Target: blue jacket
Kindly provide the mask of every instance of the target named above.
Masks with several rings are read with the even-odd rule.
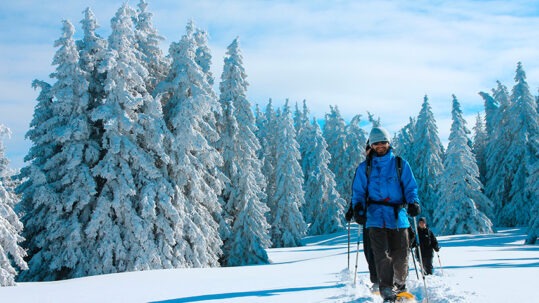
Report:
[[[384,201],[397,204],[419,202],[417,191],[417,184],[408,162],[402,159],[402,167],[401,178],[406,199],[401,196],[403,192],[399,183],[396,158],[390,148],[386,155],[379,157],[375,155],[372,159],[370,178],[368,189],[370,200],[379,201]],[[410,227],[406,208],[401,208],[398,214],[398,221],[395,217],[394,208],[390,206],[375,204],[370,204],[367,210],[367,220],[365,225],[367,228],[371,227],[388,228],[393,229]],[[352,188],[352,205],[354,206],[358,203],[362,203],[365,210],[366,204],[366,195],[367,181],[366,170],[367,162],[365,161],[360,164],[356,170]]]

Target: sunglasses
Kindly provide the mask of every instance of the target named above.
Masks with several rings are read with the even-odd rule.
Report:
[[[380,145],[384,145],[390,143],[387,141],[379,141],[381,142],[376,142],[371,145],[373,146]]]

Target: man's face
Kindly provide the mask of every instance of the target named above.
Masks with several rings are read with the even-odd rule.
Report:
[[[419,221],[419,223],[418,223],[420,228],[425,228],[426,227],[426,223],[423,221]]]
[[[385,141],[381,141],[383,142],[377,142],[372,144],[371,146],[372,148],[376,153],[379,156],[385,155],[388,152],[389,148],[389,142]]]

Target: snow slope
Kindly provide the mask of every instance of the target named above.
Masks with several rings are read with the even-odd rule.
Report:
[[[365,260],[360,250],[357,281],[353,286],[353,274],[347,270],[347,232],[304,238],[305,246],[297,248],[270,249],[268,252],[272,261],[270,265],[223,268],[211,268],[160,270],[96,276],[56,282],[19,283],[17,287],[0,287],[0,302],[150,302],[169,303],[192,302],[352,302],[381,302],[380,297],[372,297],[368,290],[369,283]],[[426,279],[428,299],[430,303],[452,302],[539,302],[535,295],[530,301],[530,295],[537,285],[539,273],[539,246],[523,246],[526,229],[501,229],[497,234],[485,235],[462,235],[439,237],[441,245],[440,258],[443,265],[443,272],[439,267],[439,259],[435,259],[436,273]],[[417,279],[412,263],[407,287],[423,302],[426,298],[422,279]],[[357,239],[357,227],[354,223],[351,229],[352,239],[351,243],[350,268],[354,268]]]

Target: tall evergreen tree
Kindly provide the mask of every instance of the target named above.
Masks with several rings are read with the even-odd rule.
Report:
[[[139,52],[139,59],[141,63],[146,69],[148,71],[148,75],[145,79],[146,90],[151,93],[152,93],[156,85],[165,78],[167,73],[169,64],[167,59],[160,48],[159,43],[166,39],[159,34],[152,21],[153,14],[147,10],[148,4],[145,0],[140,0],[138,4],[138,8],[135,20],[135,27],[136,43],[135,45]]]
[[[357,166],[365,159],[365,150],[368,134],[360,127],[361,119],[361,115],[356,115],[351,120],[349,124],[345,127],[346,143],[347,148],[342,160],[341,163],[345,165],[346,173],[340,183],[342,190],[341,197],[347,202],[351,202],[351,192],[352,184]]]
[[[418,184],[418,194],[421,201],[422,211],[429,217],[435,217],[434,211],[439,197],[438,192],[440,188],[439,177],[443,170],[444,157],[443,154],[443,147],[439,138],[437,125],[428,100],[428,96],[425,96],[415,127],[415,132],[413,136],[414,141],[413,144],[414,157],[412,161],[415,165],[412,169]]]
[[[9,162],[4,153],[3,137],[11,135],[9,129],[0,123],[0,286],[11,286],[15,285],[15,278],[18,273],[16,267],[22,270],[28,269],[27,265],[24,259],[26,252],[20,245],[23,240],[21,235],[23,226],[14,210],[15,205],[17,202],[17,198],[9,184],[8,166]]]
[[[29,273],[34,273],[39,279],[52,280],[85,276],[86,252],[84,230],[91,213],[91,207],[95,200],[96,185],[90,169],[99,161],[99,143],[92,136],[92,128],[88,110],[89,100],[87,74],[79,67],[79,56],[73,37],[75,27],[68,21],[64,21],[64,33],[62,38],[57,41],[55,45],[60,47],[54,58],[53,64],[57,65],[56,72],[50,75],[57,80],[50,91],[54,97],[53,108],[60,122],[54,130],[58,144],[61,148],[54,156],[50,157],[44,165],[55,193],[55,198],[50,200],[54,204],[44,204],[49,210],[44,229],[46,240],[41,247],[40,252],[29,261],[30,269]]]
[[[504,161],[507,150],[511,148],[512,140],[509,131],[508,124],[511,119],[508,115],[510,104],[507,88],[498,81],[496,88],[492,90],[492,97],[486,93],[480,93],[485,102],[486,125],[485,123],[488,139],[485,155],[486,165],[485,188],[485,194],[493,201],[495,213],[494,221],[496,225],[500,225],[500,219],[499,214],[503,207],[503,203],[508,199],[510,189],[511,177],[510,173],[511,169]]]
[[[89,207],[93,200],[96,185],[90,171],[92,165],[97,162],[99,155],[98,143],[91,139],[88,111],[88,84],[85,73],[79,66],[79,54],[73,39],[74,27],[69,21],[63,21],[63,36],[54,43],[59,48],[54,57],[53,64],[57,66],[56,71],[50,75],[57,80],[50,90],[50,95],[53,99],[50,104],[51,118],[46,130],[54,136],[47,139],[55,148],[41,164],[41,172],[46,176],[44,181],[40,175],[32,174],[28,178],[40,178],[39,183],[46,183],[47,190],[43,200],[32,201],[30,206],[23,211],[33,214],[27,218],[32,231],[38,231],[28,235],[28,242],[32,252],[29,263],[30,269],[23,278],[31,280],[54,280],[81,276],[85,274],[84,267],[86,258],[84,227],[89,215]],[[30,179],[27,185],[35,181]]]
[[[529,208],[531,216],[530,217],[530,221],[528,225],[528,230],[527,237],[525,243],[530,245],[536,244],[537,240],[539,236],[539,216],[536,214],[539,214],[539,160],[530,166],[530,174],[527,180],[527,185],[530,191],[531,195],[531,199],[530,201],[531,205]],[[539,157],[539,134],[530,139],[530,143],[531,147],[532,147],[536,157]]]
[[[229,46],[224,62],[224,66],[220,86],[220,100],[223,110],[224,123],[219,146],[221,147],[224,163],[223,171],[229,180],[224,191],[225,203],[224,211],[225,217],[230,219],[231,234],[224,242],[223,252],[226,265],[233,266],[268,263],[269,261],[266,250],[271,244],[268,233],[270,227],[266,220],[266,216],[269,209],[263,202],[265,186],[265,179],[261,171],[262,163],[258,158],[256,153],[261,148],[258,140],[254,134],[256,130],[255,122],[250,103],[246,97],[247,86],[246,75],[243,65],[243,59],[239,47],[237,37]]]
[[[486,180],[486,156],[485,156],[488,139],[482,116],[479,113],[476,118],[476,123],[474,127],[473,152],[475,155],[477,163],[479,169],[480,179],[481,183],[484,184]]]
[[[530,92],[525,73],[520,62],[517,66],[515,78],[515,84],[512,90],[511,99],[511,105],[508,109],[508,115],[511,119],[507,126],[512,138],[510,148],[505,153],[504,162],[510,169],[510,189],[505,203],[499,213],[499,217],[500,223],[504,226],[523,226],[528,224],[531,218],[528,210],[531,199],[531,194],[530,190],[527,186],[526,181],[530,174],[529,169],[538,159],[534,151],[531,140],[535,136],[539,133],[539,117],[536,108],[535,100]]]
[[[215,80],[211,71],[211,61],[212,57],[210,49],[208,45],[208,34],[206,31],[199,28],[195,28],[194,24],[190,21],[190,25],[192,28],[197,47],[196,48],[195,60],[202,70],[205,75],[207,83],[211,86],[213,86]]]
[[[133,22],[135,11],[124,3],[111,20],[112,33],[109,38],[109,50],[106,63],[101,68],[106,69],[107,77],[105,84],[106,100],[92,112],[92,119],[105,125],[102,146],[105,153],[92,171],[98,183],[97,199],[89,222],[85,230],[89,249],[92,253],[87,263],[87,273],[91,275],[137,270],[171,268],[175,259],[172,252],[176,242],[171,236],[176,227],[178,213],[171,205],[172,187],[165,169],[169,160],[163,149],[165,142],[160,104],[154,100],[146,90],[144,79],[149,75],[139,60],[140,56],[135,46],[136,41]]]
[[[306,151],[305,156],[311,164],[309,169],[306,172],[305,192],[306,208],[305,212],[308,216],[310,225],[308,231],[309,235],[316,235],[332,233],[343,229],[344,224],[343,220],[344,216],[345,202],[339,195],[336,189],[336,185],[333,172],[329,168],[330,156],[327,150],[327,145],[317,122],[314,118],[312,124],[308,130],[313,134],[308,136],[312,138],[311,142]]]
[[[88,84],[88,91],[89,95],[88,108],[92,110],[102,103],[105,97],[104,84],[106,77],[106,72],[99,70],[100,65],[102,65],[105,59],[107,46],[107,40],[103,39],[96,33],[96,29],[99,27],[93,12],[90,8],[86,8],[83,12],[85,17],[80,21],[84,34],[82,39],[76,42],[79,53],[79,63],[80,67],[85,73]],[[95,130],[97,134],[101,134],[103,126],[99,125]]]
[[[273,110],[272,100],[270,99],[266,107],[265,113],[260,112],[257,116],[258,137],[261,143],[262,151],[259,157],[263,162],[262,172],[266,179],[266,197],[265,201],[270,210],[267,217],[268,222],[271,224],[272,221],[271,210],[276,208],[273,204],[277,184],[276,175],[276,150],[278,142],[276,137],[278,128],[277,119],[277,115],[274,109]]]
[[[416,161],[416,156],[414,148],[414,144],[415,140],[414,137],[415,135],[416,119],[411,117],[409,119],[409,123],[402,128],[396,135],[393,144],[392,143],[395,153],[408,161],[412,168],[420,165],[414,161]]]
[[[350,194],[351,187],[345,187],[348,185],[345,181],[349,174],[349,169],[355,169],[354,164],[344,162],[345,156],[347,152],[346,124],[340,113],[338,107],[330,106],[330,113],[326,115],[323,130],[323,134],[328,146],[328,150],[331,156],[331,160],[328,166],[335,175],[335,180],[337,183],[337,190],[341,196],[346,196]]]
[[[171,68],[166,79],[158,85],[162,92],[164,107],[164,115],[167,126],[173,136],[173,140],[167,151],[172,160],[168,168],[169,174],[175,186],[174,203],[179,210],[180,218],[176,229],[179,234],[175,254],[179,255],[177,266],[192,267],[217,266],[222,253],[222,242],[219,232],[219,221],[222,216],[222,209],[218,199],[224,185],[219,168],[223,165],[223,158],[213,146],[220,137],[215,129],[214,112],[221,112],[220,105],[200,66],[196,62],[196,42],[188,25],[187,32],[180,40],[171,44],[169,52],[172,59]]]
[[[445,185],[440,190],[440,199],[437,205],[434,223],[440,233],[447,235],[452,234],[475,233],[492,233],[492,222],[481,210],[491,208],[491,202],[482,192],[482,187],[479,179],[479,173],[474,156],[468,144],[466,122],[462,116],[462,112],[457,98],[453,95],[452,110],[452,122],[446,158],[444,162],[445,169],[441,176],[441,182]]]
[[[305,235],[307,227],[300,210],[304,203],[304,192],[302,186],[304,177],[299,163],[300,157],[298,144],[295,137],[295,131],[288,103],[286,103],[282,112],[277,114],[278,120],[276,131],[275,176],[275,195],[269,198],[271,233],[271,237],[274,247],[289,247],[300,246],[302,237]]]
[[[27,251],[28,258],[32,258],[40,249],[40,243],[44,242],[43,232],[46,225],[45,220],[49,210],[45,205],[49,204],[49,199],[54,193],[51,185],[48,181],[47,173],[44,167],[45,162],[55,154],[58,149],[58,142],[53,134],[50,130],[56,122],[56,116],[53,110],[53,99],[51,91],[51,85],[43,81],[34,80],[32,85],[35,89],[40,88],[40,92],[37,98],[37,104],[34,109],[33,119],[30,123],[30,128],[26,134],[26,138],[33,143],[24,159],[27,164],[16,177],[21,182],[15,191],[22,198],[17,206],[18,211],[21,215],[21,220],[24,226],[23,236],[26,240],[23,244]],[[35,279],[30,275],[24,275],[27,271],[18,276],[22,280],[30,280]]]

